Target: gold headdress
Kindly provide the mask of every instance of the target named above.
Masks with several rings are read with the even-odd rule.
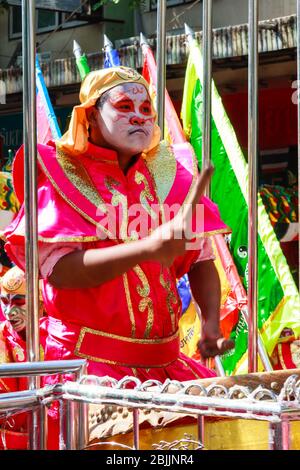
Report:
[[[25,274],[21,269],[16,266],[8,270],[1,279],[1,293],[15,295],[15,294],[26,295],[26,289]]]
[[[18,266],[14,266],[7,271],[0,279],[1,293],[7,295],[26,295],[26,280],[24,271],[19,268]],[[42,301],[42,284],[39,280],[39,297]]]

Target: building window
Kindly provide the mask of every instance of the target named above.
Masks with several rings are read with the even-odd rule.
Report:
[[[10,34],[10,38],[20,34],[22,30],[22,16],[20,13],[21,8],[16,6],[12,6],[14,7],[10,7],[9,16],[9,20],[10,26],[9,30]]]
[[[36,15],[37,33],[42,33],[54,30],[59,24],[59,13],[54,11],[48,10],[36,10]],[[22,14],[21,7],[17,6],[11,6],[9,12],[9,35],[10,39],[20,38],[22,34]]]
[[[195,0],[166,0],[166,6],[169,7],[177,6],[187,4],[185,3],[190,3]],[[157,8],[157,0],[150,0],[150,10],[156,10]]]
[[[37,14],[36,15],[37,28],[36,32],[40,34],[51,31],[56,29],[59,25],[60,29],[72,28],[83,25],[88,23],[85,21],[73,20],[67,21],[68,15],[67,13],[58,12],[49,10],[36,10]],[[21,7],[17,6],[11,6],[9,14],[9,39],[15,39],[20,38],[22,34],[22,22]]]
[[[54,29],[58,26],[58,19],[59,21],[58,13],[54,11],[44,10],[37,10],[37,33],[46,32],[50,31]]]
[[[60,22],[62,29],[73,28],[79,26],[83,26],[81,25],[87,24],[87,21],[73,20],[72,17],[69,21],[68,18],[69,14],[67,13],[61,13],[61,20]]]

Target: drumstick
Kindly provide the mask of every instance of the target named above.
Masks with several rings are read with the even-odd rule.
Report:
[[[214,166],[210,165],[203,170],[202,170],[190,195],[185,204],[182,211],[182,217],[183,225],[187,224],[191,217],[198,203],[200,198],[204,193],[206,187],[209,183],[214,170]]]

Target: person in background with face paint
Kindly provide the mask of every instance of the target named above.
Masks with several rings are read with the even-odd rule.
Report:
[[[0,302],[5,321],[0,322],[0,363],[19,362],[24,362],[26,359],[26,297],[25,276],[23,271],[15,265],[14,267],[7,271],[0,281],[1,285]],[[13,449],[27,449],[28,437],[26,432],[27,420],[27,414],[23,413],[7,420],[0,421],[0,449],[4,448]],[[17,391],[27,389],[27,379],[23,377],[19,378],[0,378],[0,393]],[[41,361],[43,358],[43,345],[45,341],[45,335],[46,317],[40,319]],[[41,317],[43,313],[43,306],[42,299],[40,299],[40,313]]]
[[[137,376],[140,380],[157,379],[189,380],[215,375],[210,370],[180,353],[178,327],[181,305],[176,286],[176,279],[188,272],[192,291],[203,312],[202,336],[199,346],[204,357],[219,355],[234,345],[221,335],[219,324],[220,290],[219,280],[210,255],[201,260],[204,249],[203,235],[207,236],[213,233],[227,233],[228,229],[220,219],[216,206],[205,198],[201,199],[204,217],[203,225],[196,230],[191,249],[187,247],[187,240],[183,231],[186,220],[179,211],[194,193],[194,205],[199,198],[197,167],[188,143],[177,147],[160,142],[160,133],[145,79],[134,70],[124,66],[91,72],[83,81],[80,92],[80,105],[74,107],[68,131],[58,142],[38,146],[39,178],[38,183],[40,276],[43,280],[43,297],[49,318],[45,354],[47,360],[85,358],[88,362],[88,373],[98,375],[106,375],[119,379],[127,375]],[[24,259],[24,206],[6,232],[6,248],[10,257],[21,266]],[[23,149],[16,156],[13,173],[15,190],[20,203],[24,202],[23,183]],[[212,171],[208,170],[201,176],[202,193]],[[168,215],[168,209],[177,207],[176,217]],[[193,228],[197,222],[193,215]]]
[[[25,287],[24,272],[15,266],[8,271],[1,279],[1,305],[2,311],[7,322],[12,328],[12,329],[24,342],[26,338],[26,310]],[[24,353],[19,360],[24,361]]]

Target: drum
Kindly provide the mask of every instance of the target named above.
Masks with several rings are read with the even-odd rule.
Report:
[[[229,418],[204,417],[204,443],[198,441],[198,419],[193,415],[187,415],[162,411],[140,409],[139,414],[139,449],[144,450],[193,450],[202,448],[206,450],[269,450],[270,428],[268,421]],[[89,426],[90,436],[87,450],[95,450],[134,449],[133,423],[133,410],[122,406],[102,405],[89,405]],[[197,381],[208,390],[213,385],[218,385],[220,389],[237,389],[236,400],[243,398],[238,391],[242,387],[247,388],[248,392],[252,392],[261,386],[266,390],[278,395],[287,379],[292,376],[300,380],[300,369],[283,370],[264,373],[245,374],[241,376],[219,377]],[[293,421],[289,423],[290,429],[290,449],[300,450],[300,421]],[[199,393],[199,388],[193,387],[189,393]],[[270,399],[267,393],[263,400]],[[177,391],[170,388],[169,393]]]
[[[139,417],[140,428],[139,435],[139,450],[198,450],[202,449],[207,450],[269,450],[269,423],[265,421],[240,419],[204,418],[204,443],[198,441],[198,420],[188,415],[152,411],[146,414],[140,410]],[[131,409],[111,406],[101,407],[91,404],[90,411],[90,441],[85,450],[134,450],[133,421],[133,414]],[[290,422],[291,432],[290,450],[300,449],[300,421]]]
[[[166,449],[171,450],[179,449],[184,450],[197,450],[202,448],[202,444],[198,441],[197,432],[197,422],[192,416],[152,410],[139,410],[139,448],[142,450]],[[130,450],[134,449],[133,420],[133,409],[119,406],[108,406],[90,405],[89,412],[89,419],[90,441],[85,450],[117,450],[126,449]]]

